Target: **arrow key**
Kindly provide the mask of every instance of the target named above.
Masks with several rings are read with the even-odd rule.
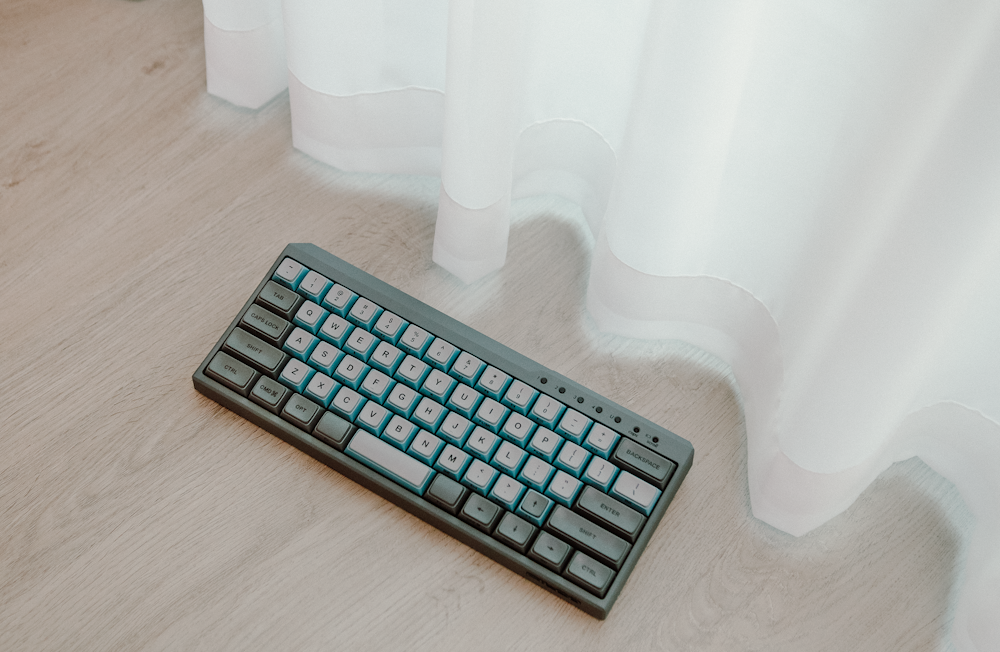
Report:
[[[459,515],[464,520],[468,522],[477,528],[488,534],[492,531],[503,510],[496,504],[477,494],[473,493],[467,501]]]
[[[521,518],[512,513],[508,512],[503,516],[494,534],[494,537],[509,546],[517,550],[523,554],[526,553],[530,543],[536,531],[536,528]]]
[[[531,558],[557,573],[561,573],[563,567],[572,550],[568,544],[543,531],[538,536],[528,555]]]

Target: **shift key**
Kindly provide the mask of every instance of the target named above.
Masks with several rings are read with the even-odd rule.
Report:
[[[271,378],[275,378],[289,358],[287,354],[257,337],[237,327],[233,331],[224,343],[224,348],[236,356],[252,364]]]
[[[557,505],[551,515],[545,528],[567,540],[577,547],[585,550],[599,560],[611,566],[616,570],[620,569],[631,547],[628,542],[597,525],[580,515],[573,512],[561,505]]]

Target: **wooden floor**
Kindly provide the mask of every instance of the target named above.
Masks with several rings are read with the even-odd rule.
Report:
[[[506,268],[468,287],[430,262],[438,188],[437,179],[341,173],[292,149],[287,94],[252,113],[205,94],[202,6],[197,0],[4,0],[0,8],[0,369],[0,649],[5,650],[762,650],[946,650],[971,517],[952,486],[916,460],[893,466],[845,513],[805,537],[793,538],[752,518],[748,499],[744,429],[737,390],[723,365],[682,343],[632,341],[598,333],[583,307],[591,238],[571,207],[551,199],[517,203]],[[195,393],[190,376],[285,243],[309,240],[694,442],[696,463],[607,621],[595,621]]]

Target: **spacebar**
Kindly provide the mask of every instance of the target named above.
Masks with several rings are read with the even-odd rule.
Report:
[[[423,495],[435,473],[432,469],[404,452],[381,440],[367,432],[358,430],[344,451],[349,455],[383,475],[388,477],[419,495]]]

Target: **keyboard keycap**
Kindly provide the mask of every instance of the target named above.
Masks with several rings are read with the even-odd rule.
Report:
[[[332,285],[332,281],[314,271],[310,271],[303,277],[298,286],[297,290],[315,303],[319,303],[327,291]]]
[[[342,317],[346,317],[350,309],[358,298],[357,294],[339,284],[335,284],[326,294],[321,304],[325,308],[333,312]]]
[[[538,526],[542,525],[554,505],[552,500],[534,490],[530,489],[525,494],[516,512]]]
[[[433,369],[427,376],[421,388],[421,392],[430,397],[443,404],[447,401],[450,396],[453,389],[457,383],[457,381],[443,372],[439,369]]]
[[[312,366],[316,367],[327,375],[331,375],[345,354],[327,341],[320,341],[313,350],[307,362]]]
[[[650,484],[626,471],[621,471],[611,490],[611,495],[622,500],[636,508],[646,515],[649,515],[659,495],[660,491]]]
[[[638,535],[645,520],[642,514],[592,487],[585,487],[582,491],[576,506],[576,510],[601,523],[630,542],[634,542]]]
[[[646,448],[628,439],[623,439],[610,459],[616,464],[625,468],[659,488],[664,489],[676,466],[673,462]]]
[[[318,404],[299,394],[292,394],[282,410],[280,416],[306,432],[311,432],[314,426],[320,418],[322,410]]]
[[[536,430],[537,425],[529,419],[521,414],[516,412],[511,412],[505,421],[501,433],[505,438],[521,447],[526,446],[532,435]]]
[[[475,411],[483,399],[483,395],[464,384],[458,384],[452,393],[447,403],[448,408],[459,413],[467,418],[472,418]]]
[[[555,466],[569,473],[575,477],[580,476],[590,456],[589,452],[571,441],[567,441],[561,448],[554,462]]]
[[[313,334],[316,334],[328,315],[328,312],[312,301],[305,301],[296,313],[293,322],[297,325]]]
[[[510,410],[491,398],[486,398],[481,404],[473,419],[474,422],[490,430],[495,433],[499,431],[501,426]]]
[[[250,363],[258,369],[272,378],[275,378],[280,370],[287,361],[288,355],[257,337],[242,329],[238,328],[233,330],[224,345],[224,349],[245,361]]]
[[[425,360],[438,369],[447,372],[453,362],[458,356],[460,352],[456,347],[439,337],[432,341],[424,355]]]
[[[568,544],[544,531],[540,532],[528,554],[528,556],[557,573],[561,572],[572,550]]]
[[[554,430],[559,419],[566,407],[551,397],[541,394],[535,402],[529,415],[531,418],[536,420],[543,425]]]
[[[365,378],[360,387],[361,393],[371,399],[383,404],[395,383],[392,379],[377,369],[371,369],[365,376]]]
[[[374,350],[380,342],[373,334],[362,329],[355,329],[348,338],[343,348],[345,352],[354,356],[363,361],[367,361]]]
[[[498,521],[502,511],[500,507],[480,495],[473,493],[468,499],[459,516],[484,532],[489,534]]]
[[[466,442],[464,448],[469,452],[484,462],[489,462],[498,448],[501,442],[500,438],[496,435],[482,428],[476,428]]]
[[[338,450],[344,450],[356,429],[349,422],[337,415],[331,412],[325,412],[323,414],[313,429],[313,436]]]
[[[420,399],[416,408],[410,416],[411,419],[426,429],[432,432],[437,432],[447,413],[446,409],[440,404],[426,397]]]
[[[526,488],[520,483],[506,475],[501,473],[493,484],[488,497],[492,500],[500,504],[507,510],[512,511],[516,509]]]
[[[257,300],[264,308],[288,320],[294,316],[298,308],[305,300],[301,295],[273,281],[268,281],[259,294]]]
[[[585,435],[593,423],[592,420],[584,416],[575,410],[567,409],[563,414],[555,431],[564,436],[568,439],[578,444],[582,443]]]
[[[291,393],[289,389],[275,380],[265,376],[261,376],[256,383],[250,395],[251,400],[264,407],[274,414],[278,414]]]
[[[504,441],[497,450],[491,462],[500,471],[512,476],[516,477],[529,456],[525,450],[516,446],[508,441]]]
[[[477,382],[486,365],[480,360],[471,354],[463,351],[459,355],[453,364],[449,373],[462,382],[470,386],[474,386]]]
[[[585,472],[581,477],[584,482],[598,488],[603,492],[609,491],[611,484],[617,475],[619,470],[613,464],[602,458],[594,456],[590,461]]]
[[[250,391],[257,374],[253,368],[223,352],[218,352],[206,369],[206,374],[242,395],[246,396]]]
[[[303,392],[312,376],[316,372],[305,363],[298,359],[292,358],[287,363],[279,376],[279,381],[287,385],[297,392]]]
[[[340,385],[324,374],[320,373],[315,373],[312,377],[304,390],[304,394],[311,399],[319,403],[324,407],[328,407],[335,392],[339,389]]]
[[[509,407],[521,414],[526,415],[528,411],[539,394],[540,393],[523,382],[519,380],[514,380],[511,384],[506,392],[502,402]]]
[[[405,451],[417,433],[419,429],[416,425],[404,419],[398,415],[394,415],[391,419],[383,431],[382,438]]]
[[[577,552],[571,560],[565,572],[566,576],[580,584],[597,595],[603,598],[615,575],[614,571],[583,553]]]
[[[536,528],[512,513],[506,512],[502,518],[494,534],[497,539],[522,553],[526,553],[530,543],[536,531]]]
[[[529,456],[528,460],[523,466],[518,478],[521,481],[540,492],[545,490],[548,485],[550,480],[556,471],[554,467],[538,457],[533,456]]]
[[[397,343],[398,346],[417,358],[422,356],[429,346],[433,336],[425,330],[414,324],[410,324],[405,330],[402,336]]]
[[[415,389],[419,390],[427,376],[430,374],[431,368],[424,362],[409,354],[395,372],[396,379]]]
[[[621,567],[631,546],[628,542],[561,505],[556,505],[545,526],[546,529],[566,539],[572,544],[589,552],[605,563],[617,569]]]
[[[444,449],[438,457],[434,464],[434,468],[455,480],[460,480],[473,459],[469,454],[449,444]]]
[[[377,436],[380,435],[392,416],[392,414],[384,407],[373,401],[369,400],[364,405],[355,421],[358,426]]]
[[[291,258],[286,257],[276,269],[274,275],[274,279],[293,290],[296,288],[300,280],[307,274],[309,270],[299,263]]]
[[[247,309],[241,320],[241,324],[248,330],[273,345],[280,346],[293,328],[292,323],[255,304]]]
[[[353,356],[349,355],[345,355],[341,360],[334,373],[334,377],[339,381],[353,389],[358,389],[363,381],[369,367]]]
[[[473,459],[462,479],[462,483],[484,496],[488,494],[499,474],[497,470],[478,459]]]
[[[531,453],[548,462],[552,462],[564,441],[563,438],[557,435],[552,431],[546,428],[539,428],[535,433],[527,447]]]
[[[283,349],[300,360],[305,361],[309,358],[313,350],[319,343],[318,338],[301,328],[296,327],[291,333],[286,340]]]
[[[374,326],[383,309],[372,301],[363,297],[359,297],[354,303],[347,315],[348,320],[370,331]]]
[[[385,341],[381,341],[376,347],[369,359],[369,364],[374,367],[391,376],[395,373],[404,358],[403,352],[399,349]]]
[[[593,453],[607,459],[618,440],[620,436],[609,428],[601,424],[595,424],[588,433],[583,446]]]
[[[449,412],[442,422],[437,431],[439,435],[450,443],[458,447],[464,446],[470,434],[474,429],[474,424],[463,416],[455,412]]]
[[[333,399],[332,399],[329,407],[350,421],[354,422],[361,410],[366,400],[360,394],[348,387],[340,387]]]
[[[434,470],[411,456],[363,430],[358,430],[344,451],[349,455],[377,471],[393,479],[403,486],[419,495],[423,494],[434,475]]]
[[[434,478],[427,490],[426,495],[427,499],[452,514],[458,514],[459,510],[469,493],[468,489],[459,483],[444,475],[438,473]]]
[[[396,343],[407,325],[407,322],[398,316],[388,311],[383,311],[379,317],[375,325],[374,330],[382,340],[386,340],[394,344]]]
[[[475,387],[478,390],[498,401],[511,382],[511,377],[504,372],[499,370],[492,366],[488,366],[479,379]]]
[[[407,418],[412,414],[418,403],[421,397],[415,390],[400,383],[396,383],[390,392],[385,404],[391,410]]]
[[[412,440],[408,449],[408,453],[430,465],[433,465],[445,444],[443,440],[425,430],[420,430]]]
[[[545,493],[558,502],[568,507],[572,505],[583,484],[574,477],[561,470],[557,470]]]
[[[321,337],[339,348],[343,348],[350,334],[353,330],[354,326],[341,316],[336,314],[332,314],[327,317],[318,333]]]

